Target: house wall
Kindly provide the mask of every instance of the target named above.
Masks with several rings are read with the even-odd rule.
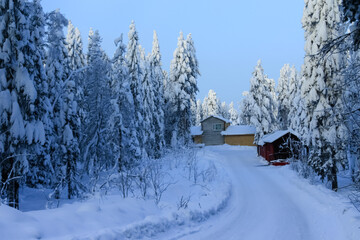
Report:
[[[224,136],[225,143],[230,145],[234,145],[251,146],[256,146],[256,144],[254,144],[254,135],[252,134],[250,135],[236,135]]]
[[[202,136],[200,135],[196,136],[193,136],[193,142],[196,144],[201,144],[202,142]]]
[[[202,137],[202,143],[204,143],[206,145],[220,145],[224,144],[224,136],[221,135],[221,131],[224,131],[225,129],[225,122],[219,119],[212,117],[207,119],[201,123],[202,127],[203,134]],[[221,124],[221,130],[217,131],[214,131],[213,129],[213,125],[216,124]]]

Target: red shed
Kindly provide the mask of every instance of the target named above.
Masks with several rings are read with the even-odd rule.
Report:
[[[270,134],[265,135],[259,142],[257,148],[259,157],[260,155],[269,162],[275,160],[282,159],[286,159],[290,157],[293,152],[294,154],[295,149],[291,149],[292,146],[291,141],[295,141],[300,142],[298,135],[294,131],[290,130],[282,130],[280,131],[276,131]]]

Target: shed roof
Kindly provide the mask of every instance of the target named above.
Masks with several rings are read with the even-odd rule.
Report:
[[[234,126],[229,126],[226,130],[221,132],[221,134],[225,136],[230,135],[244,135],[255,134],[256,132],[256,128],[254,126],[244,125],[236,125]]]
[[[258,145],[264,145],[266,143],[271,143],[282,137],[287,134],[290,133],[294,135],[299,138],[299,134],[292,130],[278,130],[280,131],[276,131],[270,134],[264,135],[262,139],[260,139],[259,143],[258,141]]]
[[[192,126],[190,129],[191,136],[195,136],[202,135],[203,131],[201,130],[201,126]]]
[[[202,122],[212,117],[213,117],[225,122],[226,123],[231,123],[231,121],[222,117],[213,115],[210,116],[206,118],[201,121]]]

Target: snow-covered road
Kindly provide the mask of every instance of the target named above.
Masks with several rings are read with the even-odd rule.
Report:
[[[295,240],[299,239],[310,240],[327,240],[360,239],[360,222],[358,213],[351,207],[346,198],[341,198],[331,191],[321,186],[310,185],[306,180],[300,178],[292,171],[285,167],[262,166],[261,161],[256,157],[255,148],[247,148],[223,146],[217,147],[205,148],[205,154],[217,154],[232,179],[233,189],[232,196],[227,207],[219,214],[202,223],[171,230],[163,235],[162,238],[177,240],[184,239],[189,240],[194,239],[199,240],[204,239],[229,240],[233,239],[250,240],[261,240],[265,239],[282,240]]]

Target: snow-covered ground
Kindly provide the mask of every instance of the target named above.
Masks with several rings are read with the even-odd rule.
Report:
[[[134,199],[132,198],[124,199],[117,195],[98,196],[86,201],[66,204],[56,209],[21,212],[2,205],[0,207],[0,239],[164,239],[225,239],[260,240],[264,239],[285,240],[307,239],[326,240],[360,239],[360,214],[352,206],[346,197],[327,189],[322,185],[310,185],[307,180],[301,178],[287,166],[283,167],[265,166],[265,162],[256,156],[256,147],[215,146],[198,150],[199,168],[202,172],[196,185],[181,174],[185,171],[171,170],[175,181],[164,194],[160,203],[156,205],[153,200]],[[190,199],[187,207],[179,208],[181,201],[184,205]],[[200,180],[206,175],[207,181]],[[212,160],[217,167],[213,168]]]

